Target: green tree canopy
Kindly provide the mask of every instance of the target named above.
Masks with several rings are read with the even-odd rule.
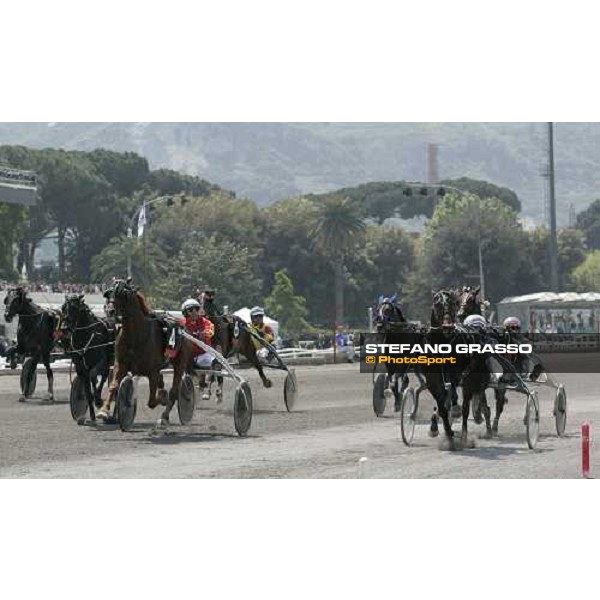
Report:
[[[495,302],[506,296],[527,292],[532,289],[531,273],[533,268],[527,246],[527,237],[513,210],[497,199],[480,199],[472,194],[461,195],[449,194],[439,203],[422,236],[417,270],[411,277],[408,295],[412,310],[416,311],[421,319],[426,318],[431,304],[431,290],[444,287],[456,287],[465,284],[478,283],[478,241],[480,235],[485,281],[486,298]]]
[[[576,291],[583,292],[593,291],[600,292],[600,250],[595,250],[589,253],[584,261],[573,271],[573,280]]]
[[[366,226],[356,203],[349,198],[338,194],[332,194],[315,202],[314,210],[312,212],[312,225],[310,237],[313,241],[313,247],[324,255],[330,262],[333,272],[335,300],[334,313],[335,324],[344,324],[344,261],[346,256],[357,248],[358,244],[363,241]]]
[[[587,247],[592,250],[596,250],[600,249],[600,199],[597,199],[584,210],[577,215],[576,221],[576,225],[578,229],[582,230],[585,236]]]
[[[142,287],[145,295],[152,296],[157,283],[168,275],[169,267],[169,262],[165,254],[160,247],[150,239],[121,237],[112,239],[108,245],[97,255],[91,260],[91,275],[94,281],[110,282],[114,278],[126,278],[128,257],[131,257],[131,272],[135,284]]]
[[[179,306],[184,299],[195,295],[199,286],[211,287],[216,289],[219,306],[227,305],[233,309],[259,302],[262,282],[256,264],[256,252],[230,241],[218,239],[216,234],[208,235],[197,231],[190,234],[185,241],[177,257],[169,261],[169,275],[161,281],[157,294],[161,302],[166,306]]]
[[[305,297],[295,295],[293,282],[284,270],[280,270],[275,273],[275,282],[270,294],[265,300],[264,304],[266,309],[279,323],[285,334],[296,338],[300,333],[310,331],[310,326],[306,320],[307,313]]]
[[[573,270],[585,260],[586,254],[586,248],[583,231],[572,228],[565,228],[558,231],[558,264],[559,284],[560,290],[572,290],[575,284],[572,278]],[[530,251],[535,273],[534,277],[537,284],[537,289],[547,289],[550,279],[549,242],[549,230],[543,226],[528,233]]]
[[[492,183],[485,181],[473,179],[466,177],[455,179],[449,179],[441,181],[440,184],[454,187],[462,191],[477,195],[481,198],[496,198],[511,208],[518,213],[521,211],[521,203],[516,193],[508,188],[496,185]]]

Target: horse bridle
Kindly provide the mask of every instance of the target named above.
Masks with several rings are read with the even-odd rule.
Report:
[[[433,308],[437,318],[439,318],[442,324],[446,315],[450,316],[450,317],[454,323],[457,315],[455,307],[451,306],[455,303],[455,297],[452,291],[442,290],[435,293],[433,299]],[[439,315],[439,311],[435,307],[442,307],[441,315]]]

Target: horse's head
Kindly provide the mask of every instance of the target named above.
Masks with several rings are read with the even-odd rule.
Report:
[[[126,280],[115,280],[113,291],[114,303],[117,315],[124,317],[131,317],[140,313],[145,316],[151,312],[144,298],[132,284],[131,277]]]
[[[480,286],[473,288],[469,286],[464,286],[459,294],[458,300],[459,306],[457,317],[462,323],[466,317],[475,314],[481,315],[482,313],[481,309]]]
[[[72,294],[65,297],[65,301],[61,308],[63,319],[62,329],[72,334],[76,329],[82,315],[90,311],[84,301],[84,294]]]
[[[114,281],[113,294],[116,311],[118,315],[126,316],[134,313],[139,306],[135,289],[131,282],[131,277],[126,280],[118,279]]]
[[[15,315],[21,314],[26,304],[32,302],[27,296],[26,288],[20,287],[10,288],[4,300],[5,309],[4,318],[7,323],[11,322]]]
[[[452,328],[455,324],[457,316],[458,304],[457,293],[453,290],[444,289],[433,293],[433,299],[431,315],[431,327],[437,327]]]
[[[399,323],[405,323],[406,320],[396,302],[396,295],[389,297],[384,297],[380,296],[374,320],[377,329],[382,329],[387,326]]]

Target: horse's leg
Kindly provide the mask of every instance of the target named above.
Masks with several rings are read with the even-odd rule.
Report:
[[[272,387],[272,382],[265,374],[262,366],[257,360],[257,364],[256,367],[263,384],[264,388],[268,388]]]
[[[464,446],[467,442],[468,436],[468,421],[471,405],[471,401],[473,394],[471,388],[470,390],[468,386],[463,388],[462,418],[462,427],[461,440]]]
[[[210,394],[210,387],[215,380],[217,381],[216,398],[217,404],[221,403],[223,398],[223,376],[218,374],[211,374],[210,380],[209,391]],[[212,365],[212,370],[217,372],[221,371],[222,367],[218,360],[214,358]]]
[[[499,424],[499,420],[504,408],[506,401],[506,391],[497,389],[493,391],[495,391],[495,398],[496,402],[495,415],[492,427],[492,434],[498,435]]]
[[[179,390],[184,369],[183,368],[185,363],[181,360],[174,363],[173,383],[168,395],[168,402],[157,424],[160,427],[166,427],[169,423],[169,415],[178,397]]]
[[[165,388],[163,373],[159,373],[157,380],[157,387],[155,401],[151,405],[152,394],[149,399],[148,406],[153,409],[160,404],[166,407],[168,398],[167,392]]]
[[[48,352],[43,355],[43,363],[46,369],[46,373],[48,381],[48,390],[47,397],[45,400],[51,403],[54,402],[53,386],[54,380],[53,376],[53,372],[50,366],[50,353]]]
[[[483,415],[485,419],[486,428],[486,432],[485,437],[488,438],[492,437],[492,436],[491,411],[486,398],[485,388],[480,389],[480,403]]]
[[[211,381],[209,376],[207,384],[207,377],[205,373],[200,372],[198,376],[198,386],[201,391],[203,389],[202,400],[209,400],[211,395]]]
[[[160,403],[157,399],[157,390],[159,386],[159,380],[160,374],[153,373],[152,376],[149,376],[149,394],[148,407],[153,409]],[[164,380],[163,382],[163,390],[164,388]]]
[[[82,378],[84,386],[84,392],[87,398],[90,415],[91,422],[95,423],[96,419],[94,405],[94,395],[92,379],[89,373]],[[78,424],[83,424],[85,421],[85,417],[84,417],[78,421]]]
[[[408,369],[406,369],[402,376],[402,382],[399,392],[396,383],[396,395],[394,408],[395,412],[400,411],[402,398],[406,389],[407,389],[410,383],[408,373]]]
[[[444,430],[446,437],[448,441],[450,450],[455,450],[454,437],[454,433],[451,424],[448,410],[446,406],[446,399],[444,393],[443,401],[438,403],[438,411],[443,423]]]
[[[103,357],[97,369],[98,375],[96,375],[100,377],[100,382],[98,383],[95,378],[92,381],[92,386],[93,390],[94,400],[95,407],[100,407],[102,403],[101,398],[102,390],[107,380],[109,373],[109,365],[107,357]]]
[[[107,419],[109,415],[111,404],[115,399],[121,380],[127,375],[128,370],[128,366],[122,363],[118,363],[115,361],[112,378],[108,388],[108,394],[97,414],[98,418]]]

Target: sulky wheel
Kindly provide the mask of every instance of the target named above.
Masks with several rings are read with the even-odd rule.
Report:
[[[414,437],[418,405],[414,388],[408,387],[404,392],[402,398],[400,412],[401,420],[400,425],[403,442],[408,446],[410,446]]]
[[[290,412],[292,411],[296,402],[298,394],[298,387],[296,375],[294,370],[290,369],[287,374],[284,383],[284,400],[287,411]]]
[[[530,449],[535,449],[539,436],[539,405],[537,391],[532,391],[527,398],[525,422],[527,442]]]
[[[384,393],[387,386],[387,377],[384,373],[379,373],[376,378],[373,387],[373,409],[377,417],[379,417],[384,413],[386,405],[386,399]]]
[[[179,393],[177,401],[177,405],[180,422],[183,426],[189,424],[193,419],[195,407],[195,390],[192,377],[189,373],[185,373],[181,380],[179,388]]]
[[[37,378],[37,362],[32,357],[28,357],[23,363],[21,372],[20,383],[22,395],[26,398],[30,398],[35,393]]]
[[[252,401],[252,395],[250,387],[247,382],[243,382],[236,388],[234,402],[234,422],[235,428],[239,436],[245,436],[250,427],[251,423],[253,410]]]
[[[556,393],[553,413],[555,417],[557,435],[561,437],[564,435],[567,417],[567,399],[566,392],[564,385],[560,384],[557,389]]]
[[[131,427],[135,419],[137,407],[137,402],[135,386],[133,378],[131,375],[127,375],[120,383],[117,398],[117,409],[120,427],[122,431],[128,431]]]
[[[75,376],[71,384],[70,399],[70,407],[72,418],[79,423],[84,420],[88,410],[88,403],[85,392],[83,381],[77,376]]]

